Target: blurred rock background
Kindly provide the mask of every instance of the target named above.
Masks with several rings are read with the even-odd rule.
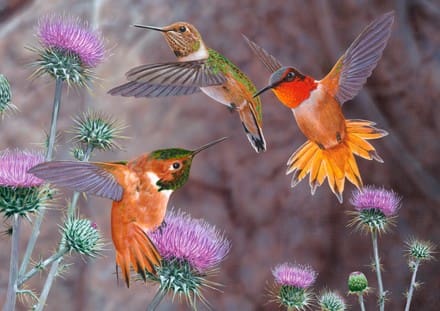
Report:
[[[72,125],[72,117],[90,108],[110,113],[128,124],[123,151],[96,154],[96,160],[129,159],[145,151],[172,146],[193,148],[221,136],[230,136],[228,141],[200,155],[195,162],[189,183],[171,198],[171,206],[188,211],[195,217],[202,217],[226,232],[234,246],[215,281],[225,285],[221,292],[205,291],[214,310],[276,310],[276,304],[267,304],[267,285],[273,265],[286,261],[311,264],[319,273],[316,289],[330,288],[346,294],[346,279],[350,272],[360,270],[367,274],[371,287],[376,288],[375,276],[370,267],[372,256],[369,237],[347,229],[351,184],[347,186],[343,205],[339,204],[326,184],[312,197],[307,182],[303,181],[295,189],[290,189],[290,176],[285,176],[285,163],[293,151],[305,141],[291,114],[269,92],[263,96],[264,132],[269,145],[266,153],[256,154],[248,143],[237,115],[229,113],[226,108],[203,95],[157,99],[134,99],[109,96],[105,91],[125,81],[124,74],[131,67],[146,63],[173,61],[174,57],[160,34],[131,27],[135,23],[161,26],[179,20],[189,21],[199,29],[207,45],[224,53],[253,79],[258,88],[264,86],[269,76],[262,64],[252,55],[241,35],[245,34],[276,56],[282,63],[294,65],[303,72],[321,79],[367,24],[382,13],[395,9],[396,17],[393,33],[382,59],[360,95],[343,107],[347,117],[374,120],[391,135],[373,143],[386,163],[358,160],[364,182],[393,189],[404,197],[396,228],[379,240],[384,269],[384,286],[390,292],[388,310],[403,310],[404,297],[410,278],[403,251],[403,241],[413,235],[440,244],[439,130],[440,126],[440,5],[438,1],[424,0],[371,1],[355,0],[326,1],[322,0],[239,0],[235,1],[169,0],[94,0],[62,1],[0,0],[0,72],[8,78],[13,90],[13,102],[21,110],[0,122],[0,148],[33,147],[42,142],[50,120],[54,83],[49,78],[29,79],[32,69],[28,65],[36,56],[25,47],[37,45],[34,28],[40,16],[50,12],[66,13],[84,18],[103,32],[109,52],[108,58],[97,70],[98,79],[90,92],[73,89],[64,92],[59,125],[60,136],[56,159],[70,159],[71,134],[65,133]],[[62,278],[58,278],[50,294],[46,310],[144,310],[155,291],[154,287],[137,284],[129,289],[116,281],[113,249],[110,243],[103,257],[93,260],[71,257],[66,262],[72,264]],[[438,261],[422,265],[417,278],[424,283],[414,296],[412,310],[439,310],[440,269]],[[65,201],[60,199],[60,208],[49,210],[37,246],[37,254],[46,257],[54,250],[59,238],[58,229]],[[110,201],[91,197],[81,201],[81,213],[94,220],[110,242]],[[0,306],[6,294],[10,241],[2,235],[0,244]],[[166,300],[159,310],[186,310],[185,306]],[[45,274],[34,278],[28,287],[40,290]],[[375,308],[375,293],[367,297],[368,309]],[[346,297],[354,309],[358,309],[355,297]],[[23,235],[22,247],[30,231],[30,224]],[[18,310],[26,310],[26,303],[21,303]]]

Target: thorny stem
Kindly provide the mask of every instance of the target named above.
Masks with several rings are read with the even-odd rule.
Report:
[[[62,93],[62,86],[63,84],[61,78],[56,79],[55,91],[51,124],[49,135],[48,147],[47,152],[45,157],[45,161],[50,161],[53,156],[53,151],[56,135],[56,128]],[[29,263],[34,248],[38,237],[40,232],[40,228],[45,214],[45,209],[41,208],[35,219],[31,235],[29,239],[25,253],[23,257],[22,263],[20,269],[19,275],[23,275],[25,272]]]
[[[146,310],[148,311],[152,311],[156,310],[156,309],[166,295],[167,291],[165,290],[161,287],[160,286],[157,292],[148,306]]]
[[[365,311],[365,307],[363,298],[363,294],[358,294],[358,299],[361,311]]]
[[[6,297],[6,301],[2,311],[11,311],[15,310],[16,300],[17,287],[18,269],[19,245],[20,237],[20,230],[21,216],[15,214],[13,217],[12,231],[11,244],[10,269],[9,274],[9,280]]]
[[[415,287],[416,287],[416,276],[420,262],[420,260],[416,260],[414,263],[412,276],[409,290],[407,295],[407,299],[405,309],[405,311],[409,311],[411,302]]]
[[[374,264],[376,272],[379,290],[379,307],[380,311],[384,311],[385,299],[385,295],[384,291],[383,286],[381,271],[381,267],[379,255],[378,250],[378,238],[376,229],[371,231],[373,250],[374,256],[374,260],[375,264]]]
[[[68,250],[64,248],[62,249],[61,249],[56,253],[51,256],[42,262],[38,264],[38,266],[33,268],[29,271],[23,276],[19,278],[17,282],[17,286],[20,286],[25,282],[32,277],[37,273],[44,269],[53,262],[57,260],[61,257],[64,256],[67,251]]]
[[[58,259],[54,261],[51,267],[49,272],[45,283],[41,294],[38,300],[38,303],[33,310],[38,311],[42,311],[46,303],[47,298],[55,277],[58,271],[58,268],[60,263],[63,258],[64,257],[59,257]]]

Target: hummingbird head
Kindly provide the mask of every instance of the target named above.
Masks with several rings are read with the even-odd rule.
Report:
[[[270,77],[268,85],[257,92],[254,97],[258,96],[268,90],[271,89],[282,103],[291,108],[297,107],[303,101],[309,97],[311,91],[317,87],[317,83],[311,78],[304,75],[294,68],[292,67],[282,67],[275,71]]]
[[[159,191],[166,190],[175,190],[183,186],[187,181],[194,156],[199,153],[199,152],[225,140],[228,137],[224,137],[217,140],[213,141],[194,150],[189,150],[178,148],[162,149],[151,152],[148,157],[152,171],[158,178],[156,185],[159,189]]]
[[[145,26],[141,25],[135,25],[135,27],[150,29],[162,32],[169,46],[177,57],[182,60],[193,60],[207,58],[208,56],[207,51],[200,34],[194,26],[185,22],[177,22],[170,25],[162,27]]]

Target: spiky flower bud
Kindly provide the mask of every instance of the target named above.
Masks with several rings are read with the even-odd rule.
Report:
[[[103,247],[103,242],[100,234],[97,228],[97,226],[88,219],[70,218],[69,217],[61,228],[62,238],[62,247],[64,247],[70,252],[77,252],[81,254],[93,257],[97,256]]]
[[[388,225],[392,224],[399,208],[401,199],[395,192],[371,186],[366,186],[362,189],[354,192],[351,201],[356,211],[352,214],[355,216],[351,224],[356,226],[358,228],[371,231],[379,231],[386,232]]]
[[[11,102],[11,89],[10,85],[8,81],[4,75],[0,74],[0,115],[2,115],[9,110],[14,109],[15,109],[15,107]]]
[[[74,119],[75,126],[72,131],[75,134],[74,139],[77,143],[83,144],[93,149],[104,150],[121,149],[116,140],[118,139],[125,138],[119,134],[125,127],[122,123],[105,114],[91,111],[89,111]]]
[[[365,275],[361,272],[355,271],[357,272],[353,272],[349,275],[348,282],[349,293],[352,294],[362,294],[368,291],[368,281]]]
[[[342,311],[346,310],[346,305],[344,299],[338,294],[334,292],[328,291],[326,291],[322,293],[318,299],[319,305],[321,307],[321,311]]]
[[[42,47],[34,50],[39,54],[39,58],[35,63],[38,67],[35,75],[40,75],[46,73],[69,84],[76,84],[82,86],[86,86],[92,77],[91,69],[95,67],[104,59],[105,51],[103,41],[99,33],[90,29],[86,23],[72,17],[55,15],[49,15],[40,19],[37,29],[37,35]]]
[[[428,241],[424,241],[413,238],[412,238],[406,242],[407,248],[407,255],[409,256],[410,260],[425,261],[429,261],[429,260],[433,259],[433,253],[435,249],[435,248],[432,242]]]
[[[272,271],[275,281],[275,288],[271,294],[275,298],[272,300],[285,307],[297,310],[302,310],[308,307],[311,302],[311,295],[308,289],[314,282],[316,280],[317,274],[310,266],[306,266],[288,263],[284,263],[275,267]]]
[[[13,215],[27,216],[28,213],[33,213],[37,211],[42,207],[47,205],[52,198],[53,200],[54,190],[42,185],[43,181],[26,172],[34,166],[44,161],[44,157],[42,153],[34,151],[7,150],[0,152],[0,212],[4,213],[7,218]]]
[[[207,279],[213,273],[229,251],[230,247],[230,242],[215,227],[210,225],[201,219],[194,219],[185,213],[172,211],[166,216],[165,221],[166,225],[155,231],[150,233],[150,237],[157,248],[162,258],[162,262],[161,266],[157,268],[156,275],[148,274],[149,279],[159,284],[161,291],[172,292],[174,296],[184,296],[191,307],[195,308],[197,298],[206,304],[202,291],[204,287],[214,288],[215,284]]]
[[[77,160],[80,161],[84,161],[85,157],[85,152],[83,148],[79,147],[74,147],[71,151],[72,156]]]

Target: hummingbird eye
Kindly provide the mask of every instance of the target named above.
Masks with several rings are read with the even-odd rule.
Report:
[[[290,72],[286,75],[285,80],[289,82],[293,80],[294,80],[295,76],[295,73],[294,72]]]
[[[172,168],[175,170],[176,170],[180,168],[180,163],[179,162],[175,162],[172,164]]]
[[[187,30],[185,26],[180,26],[179,28],[179,32],[182,33],[186,31]]]

